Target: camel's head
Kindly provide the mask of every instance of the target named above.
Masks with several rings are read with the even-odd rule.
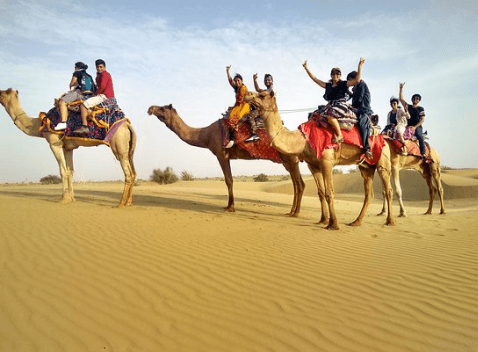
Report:
[[[18,91],[11,88],[10,88],[6,90],[0,90],[0,104],[6,107],[7,105],[8,104],[14,100],[18,100]]]
[[[168,104],[170,105],[160,106],[150,106],[148,110],[148,114],[150,115],[154,115],[162,122],[169,126],[169,125],[171,121],[171,115],[173,114],[177,114],[175,109],[173,108],[172,104]]]
[[[250,91],[246,93],[244,100],[248,103],[253,106],[260,111],[273,110],[277,110],[276,101],[275,95],[273,91],[267,92],[269,91],[265,91],[258,93]]]

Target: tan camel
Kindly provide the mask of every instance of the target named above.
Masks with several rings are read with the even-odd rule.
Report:
[[[394,147],[390,145],[391,155],[392,174],[395,186],[395,192],[398,198],[400,209],[399,217],[405,217],[407,216],[402,199],[402,191],[400,183],[399,172],[402,169],[414,169],[418,171],[426,181],[429,191],[429,203],[428,210],[423,214],[426,215],[432,214],[433,201],[436,193],[437,193],[440,201],[440,214],[446,214],[443,197],[444,192],[441,181],[440,157],[437,151],[429,145],[431,163],[426,163],[421,158],[410,155],[403,156],[400,152],[395,151]],[[382,215],[385,213],[387,205],[384,196],[383,206],[381,212],[377,215]],[[391,143],[387,138],[387,143]]]
[[[376,169],[381,178],[389,208],[386,225],[395,225],[391,213],[390,208],[392,196],[392,191],[390,180],[391,165],[390,160],[390,148],[386,143],[377,167],[372,167],[364,163],[360,163],[362,152],[360,148],[342,143],[340,150],[326,149],[322,157],[318,158],[316,152],[309,144],[299,130],[291,131],[284,127],[280,116],[278,112],[275,98],[273,92],[264,92],[260,93],[248,92],[245,97],[245,101],[255,106],[261,113],[272,144],[281,153],[299,157],[307,163],[316,183],[322,206],[322,215],[320,223],[327,223],[327,205],[329,212],[329,219],[327,229],[339,229],[334,206],[334,190],[332,172],[334,165],[345,165],[358,164],[364,181],[365,197],[362,209],[357,219],[349,225],[354,226],[360,226],[370,203],[373,199],[373,177]],[[323,203],[326,198],[326,204]]]
[[[180,117],[171,104],[164,106],[151,106],[148,110],[149,115],[153,114],[170,129],[182,140],[188,144],[197,147],[209,149],[217,158],[223,172],[228,191],[228,204],[226,208],[227,211],[234,212],[233,178],[230,165],[230,159],[258,160],[253,157],[245,150],[234,145],[232,148],[224,149],[220,121],[216,121],[209,126],[201,128],[192,128],[185,123]],[[305,188],[305,184],[300,174],[298,157],[280,154],[283,166],[290,174],[293,183],[294,193],[294,197],[292,207],[288,215],[295,217],[299,215],[302,196]]]
[[[63,138],[63,134],[58,134],[47,132],[39,132],[41,124],[40,118],[32,118],[27,115],[22,108],[18,98],[18,91],[11,89],[5,90],[0,90],[0,102],[12,119],[14,123],[21,131],[30,136],[45,138],[58,163],[63,185],[63,193],[62,202],[66,203],[74,201],[73,180],[73,150],[79,147],[86,147],[97,146],[103,143],[93,140],[82,141]],[[125,183],[122,197],[117,207],[128,206],[132,205],[132,192],[136,174],[133,162],[133,156],[136,140],[136,135],[130,123],[126,121],[119,127],[110,140],[110,147],[117,160],[119,160],[125,176]]]

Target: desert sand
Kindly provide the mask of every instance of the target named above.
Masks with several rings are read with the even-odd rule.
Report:
[[[163,185],[142,181],[134,188],[133,207],[115,209],[123,188],[122,182],[75,184],[76,203],[60,204],[61,185],[0,185],[0,351],[183,351],[187,352],[280,351],[478,351],[478,170],[458,170],[443,173],[447,215],[439,215],[439,204],[436,199],[433,215],[424,216],[428,195],[425,183],[416,172],[402,172],[402,185],[408,218],[398,218],[398,205],[394,199],[395,227],[384,227],[385,218],[376,216],[381,208],[380,187],[375,188],[376,198],[360,228],[346,226],[358,215],[363,197],[362,181],[358,173],[336,176],[336,207],[341,230],[328,231],[318,224],[319,212],[315,186],[309,176],[299,219],[287,217],[292,199],[291,181],[259,182],[235,182],[236,213],[223,212],[228,193],[223,182],[202,180]]]

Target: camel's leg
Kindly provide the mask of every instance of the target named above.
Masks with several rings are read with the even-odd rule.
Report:
[[[53,138],[48,140],[50,147],[56,159],[59,166],[60,175],[62,180],[63,190],[62,203],[68,203],[74,200],[72,193],[70,193],[70,187],[72,188],[69,183],[70,173],[67,166],[63,146],[61,145],[55,145],[56,139],[55,141]]]
[[[400,182],[399,167],[398,165],[393,165],[391,170],[392,172],[393,181],[395,186],[395,192],[398,198],[400,209],[399,217],[407,217],[406,210],[405,210],[402,198],[402,191]],[[385,195],[384,201],[386,201],[386,197]]]
[[[120,201],[116,207],[120,207],[132,205],[132,192],[136,175],[133,163],[132,162],[131,147],[130,143],[132,137],[128,126],[123,124],[115,133],[110,142],[110,146],[113,153],[121,165],[125,178],[124,190]]]
[[[382,207],[381,211],[377,214],[377,216],[381,216],[381,215],[385,214],[386,210],[386,195],[384,190],[382,190]]]
[[[446,214],[446,212],[444,204],[444,193],[442,184],[441,179],[441,172],[439,163],[435,162],[435,163],[429,165],[429,169],[434,181],[436,187],[434,187],[435,190],[438,194],[440,202],[440,214]]]
[[[333,161],[329,160],[322,160],[321,167],[319,168],[315,168],[313,173],[322,173],[323,177],[325,194],[325,198],[327,202],[329,210],[329,222],[326,228],[329,229],[338,230],[339,228],[334,206],[335,198],[334,188],[333,181]],[[324,159],[325,157],[321,158]]]
[[[301,176],[298,162],[292,162],[283,162],[283,164],[286,169],[290,174],[294,189],[294,197],[292,207],[288,215],[292,217],[298,217],[300,211],[301,203],[305,187],[305,184]]]
[[[308,165],[309,169],[311,172],[317,187],[319,200],[321,207],[321,218],[318,224],[327,224],[329,219],[328,214],[328,204],[326,200],[325,194],[325,190],[324,177],[320,169],[320,168],[313,167],[310,165]]]
[[[73,150],[68,150],[64,149],[65,160],[66,162],[67,172],[68,178],[67,176],[68,182],[68,191],[70,195],[71,201],[75,201],[73,185],[74,168],[73,161]]]
[[[358,216],[353,222],[348,225],[352,226],[361,226],[362,222],[367,210],[369,205],[373,200],[374,196],[373,189],[373,178],[375,170],[374,168],[359,167],[362,176],[364,180],[364,186],[365,196],[363,205],[361,211]],[[390,204],[386,204],[389,206],[390,208]]]
[[[217,156],[219,162],[225,178],[225,182],[228,190],[228,205],[224,209],[230,212],[235,212],[234,204],[233,185],[233,179],[229,159],[223,155]]]
[[[393,193],[390,180],[390,169],[382,166],[378,166],[377,171],[382,181],[382,187],[385,192],[388,209],[386,222],[385,225],[395,226],[392,214],[392,205]],[[373,187],[372,190],[373,193]]]
[[[420,172],[421,176],[425,179],[429,192],[429,203],[428,208],[424,215],[431,215],[433,206],[434,198],[436,193],[436,189],[433,184],[429,167],[426,163],[422,163]]]

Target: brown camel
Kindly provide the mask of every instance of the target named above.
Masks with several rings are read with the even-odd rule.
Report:
[[[402,191],[400,183],[399,172],[402,169],[414,169],[418,171],[426,181],[429,191],[430,196],[428,210],[423,214],[426,215],[432,214],[433,201],[436,193],[438,193],[441,208],[440,209],[440,214],[445,214],[446,212],[444,204],[443,195],[444,194],[441,180],[440,157],[437,151],[429,145],[431,163],[427,163],[420,158],[415,156],[409,155],[404,156],[399,152],[395,151],[394,147],[390,145],[391,155],[392,174],[395,186],[395,192],[398,197],[400,208],[400,212],[399,217],[405,217],[407,216],[402,199]],[[385,213],[387,204],[385,202],[385,196],[381,212],[377,215],[381,215]],[[391,143],[387,138],[387,143]]]
[[[73,150],[81,146],[87,147],[96,146],[103,144],[98,141],[92,140],[82,141],[63,138],[63,134],[58,134],[47,132],[40,132],[41,122],[39,118],[32,118],[27,115],[22,108],[18,98],[18,91],[11,89],[5,90],[0,90],[0,102],[12,119],[14,123],[21,131],[30,136],[45,138],[58,163],[63,185],[63,193],[62,202],[66,203],[74,201],[73,180]],[[126,120],[118,129],[112,137],[110,141],[110,147],[117,160],[119,160],[125,176],[125,183],[123,193],[120,201],[117,207],[129,206],[132,205],[132,192],[136,174],[133,162],[133,156],[136,140],[136,135],[130,123]]]
[[[320,223],[327,223],[327,212],[323,201],[324,197],[330,214],[327,229],[339,229],[334,206],[334,190],[332,172],[334,165],[345,165],[358,164],[364,181],[365,197],[362,209],[357,219],[349,225],[354,226],[360,226],[370,203],[373,199],[373,178],[376,168],[381,178],[389,208],[386,225],[395,225],[391,213],[390,208],[392,196],[392,191],[390,180],[391,165],[390,160],[390,148],[386,143],[377,166],[373,167],[361,162],[360,158],[362,153],[360,148],[342,143],[339,150],[331,149],[326,149],[322,157],[318,158],[316,152],[309,144],[299,130],[291,131],[284,127],[280,116],[278,112],[275,98],[273,92],[248,92],[245,97],[245,101],[255,106],[261,113],[272,144],[280,153],[298,157],[307,163],[317,185],[319,196],[322,206],[322,215]]]
[[[217,158],[223,172],[228,191],[228,204],[226,208],[227,211],[234,212],[233,178],[230,165],[230,160],[233,159],[257,160],[245,150],[234,145],[232,148],[224,149],[223,144],[220,121],[216,121],[209,126],[201,128],[192,128],[185,123],[180,117],[171,104],[164,106],[151,106],[148,110],[149,115],[153,114],[179,137],[183,141],[193,146],[209,149]],[[294,193],[294,197],[292,207],[288,215],[295,217],[299,215],[302,196],[305,188],[305,184],[300,174],[297,157],[286,155],[280,153],[280,157],[285,168],[290,174],[293,183]]]

